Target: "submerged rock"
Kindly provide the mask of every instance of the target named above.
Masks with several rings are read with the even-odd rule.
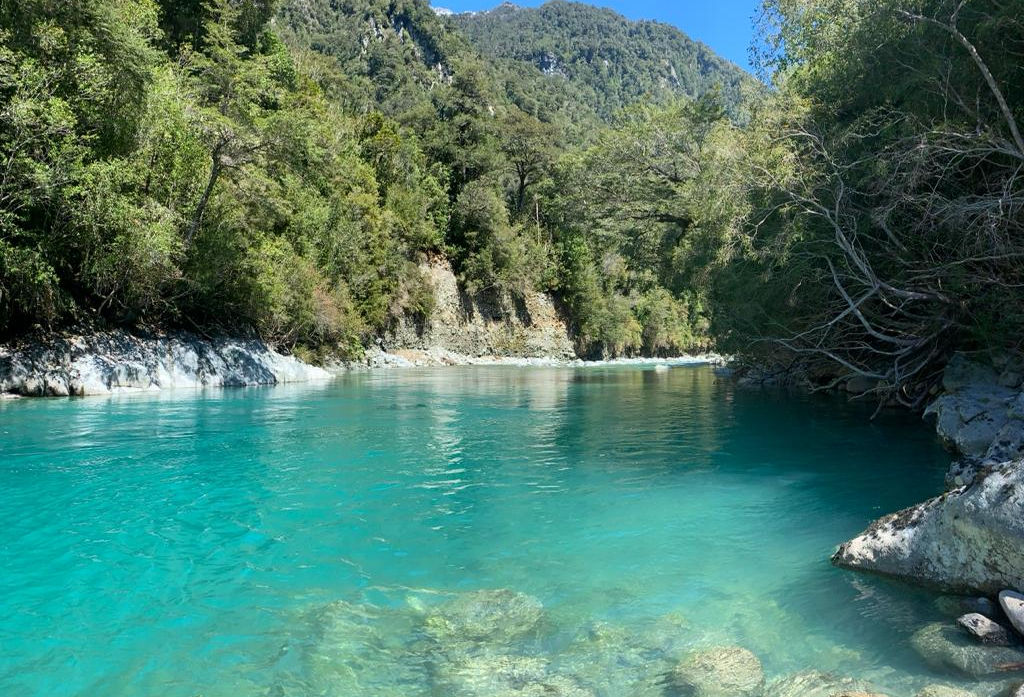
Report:
[[[841,695],[873,695],[870,686],[861,681],[832,674],[815,671],[807,671],[780,678],[770,683],[764,693],[764,697],[837,697]]]
[[[413,612],[364,604],[336,601],[309,612],[305,617],[310,633],[309,638],[301,643],[302,660],[309,685],[317,694],[328,694],[334,697],[358,697],[369,694],[381,697],[425,697],[430,682],[425,663],[408,642],[408,638],[413,635],[419,619]]]
[[[546,659],[534,657],[487,654],[481,654],[461,661],[440,664],[435,671],[435,686],[445,697],[593,697],[593,693],[581,687],[573,680],[564,676],[548,674]]]
[[[914,697],[977,697],[974,693],[958,688],[938,684],[926,686],[917,693]]]
[[[686,620],[678,615],[670,614],[641,627],[631,629],[603,622],[596,622],[580,630],[568,645],[552,658],[552,670],[560,674],[570,676],[600,697],[663,697],[664,676],[684,652],[684,646],[688,636]]]
[[[749,650],[739,647],[718,647],[690,653],[669,675],[668,684],[670,694],[680,697],[755,697],[762,693],[764,686],[764,673],[759,659]]]
[[[543,605],[536,597],[507,589],[474,591],[460,595],[432,611],[425,620],[425,630],[430,637],[439,642],[504,642],[524,635],[537,628],[543,613]]]
[[[970,613],[960,617],[957,621],[958,625],[970,635],[982,643],[1003,646],[1011,646],[1018,642],[1016,635],[1010,630],[979,613]]]
[[[999,604],[1012,626],[1020,633],[1024,636],[1024,595],[1010,590],[1004,590],[999,595]],[[1024,553],[1023,549],[1020,553]]]
[[[975,678],[1020,672],[1024,672],[1024,648],[996,646],[980,644],[954,626],[943,623],[934,623],[926,626],[912,636],[911,644],[920,656],[933,668],[957,673]]]
[[[865,532],[840,546],[831,560],[840,567],[874,572],[955,592],[995,594],[1006,588],[1024,587],[1024,486],[1024,461],[1014,461],[990,469],[974,483],[899,512],[886,516],[871,524]]]

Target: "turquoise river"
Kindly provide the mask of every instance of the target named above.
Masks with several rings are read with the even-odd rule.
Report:
[[[871,421],[872,407],[838,399],[736,389],[702,365],[661,370],[637,366],[561,368],[470,367],[349,374],[328,385],[157,393],[71,400],[18,400],[0,404],[0,690],[2,697],[467,696],[635,697],[667,693],[663,677],[680,655],[696,647],[737,644],[759,655],[768,679],[811,668],[862,678],[894,697],[909,697],[924,683],[950,681],[929,671],[907,643],[912,632],[938,617],[933,596],[887,581],[835,569],[827,561],[834,547],[877,517],[939,492],[947,460],[929,427],[910,415],[884,414]]]

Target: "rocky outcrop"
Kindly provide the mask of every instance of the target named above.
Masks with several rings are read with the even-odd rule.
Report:
[[[151,390],[186,387],[269,385],[285,383],[321,381],[331,378],[326,371],[281,354],[256,339],[207,339],[186,333],[151,336],[138,336],[122,331],[110,331],[81,336],[56,336],[37,341],[27,341],[17,347],[0,347],[0,393],[28,396],[83,396],[135,390]]]
[[[424,264],[421,268],[433,287],[435,303],[433,310],[426,319],[405,318],[382,338],[380,348],[393,355],[402,352],[424,353],[441,351],[472,357],[505,357],[571,359],[576,358],[575,348],[567,324],[560,314],[553,299],[544,293],[532,293],[522,301],[483,294],[471,296],[462,291],[449,261],[437,259]]]
[[[1024,457],[1024,392],[1021,392],[1020,373],[1015,366],[1006,367],[1001,372],[990,366],[971,361],[962,355],[956,355],[950,362],[945,371],[943,381],[944,392],[926,409],[926,415],[936,417],[936,427],[939,435],[956,454],[974,463],[993,464]]]
[[[843,567],[870,571],[939,588],[951,592],[973,592],[994,595],[1006,588],[1024,588],[1024,461],[1014,461],[988,470],[971,483],[923,503],[884,517],[875,522],[862,534],[840,546],[833,558],[834,563]]]
[[[865,532],[840,546],[832,561],[842,567],[874,572],[954,592],[974,592],[993,596],[1006,588],[1024,588],[1024,393],[1020,392],[1019,372],[1007,361],[1001,370],[957,356],[948,364],[943,381],[944,391],[926,411],[936,417],[938,434],[960,458],[946,479],[951,489],[940,496],[873,522]]]

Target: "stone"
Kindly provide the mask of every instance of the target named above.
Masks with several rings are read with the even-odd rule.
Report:
[[[1018,643],[1017,638],[1012,631],[995,622],[983,614],[977,613],[969,613],[958,618],[957,622],[959,626],[981,643],[1002,646],[1010,646]]]
[[[770,683],[764,693],[764,697],[837,697],[838,695],[873,694],[869,685],[854,679],[816,671],[807,671],[780,678]]]
[[[733,646],[711,648],[691,653],[671,671],[668,680],[669,693],[678,697],[756,697],[762,693],[764,685],[764,673],[759,659],[747,649]]]
[[[524,635],[535,629],[542,618],[543,606],[539,600],[526,594],[506,589],[474,591],[462,594],[437,608],[427,616],[425,623],[427,634],[438,642],[463,641],[501,643]]]
[[[871,524],[865,532],[840,546],[832,558],[833,563],[841,567],[877,573],[955,593],[977,593],[994,596],[1004,589],[1024,587],[1024,515],[1024,461],[1014,461],[984,470],[972,484],[882,518]]]
[[[1004,590],[999,595],[999,602],[1002,609],[1011,624],[1018,633],[1024,634],[1024,595],[1015,591],[1009,590]]]
[[[938,684],[924,686],[914,697],[977,697],[974,693],[959,688]]]
[[[940,622],[927,625],[914,634],[911,639],[911,644],[917,653],[933,668],[974,678],[980,678],[988,676],[1007,676],[1014,673],[1024,673],[1024,649],[1017,647],[992,646],[978,643],[955,626]]]

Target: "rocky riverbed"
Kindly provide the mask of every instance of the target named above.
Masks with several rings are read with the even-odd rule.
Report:
[[[865,680],[812,670],[770,676],[757,655],[742,646],[717,643],[693,630],[683,617],[672,614],[628,627],[597,621],[567,631],[550,616],[539,599],[511,589],[493,589],[451,594],[440,591],[409,593],[402,603],[380,604],[337,602],[311,609],[300,621],[310,639],[295,644],[302,668],[282,677],[273,694],[307,694],[303,690],[343,697],[351,695],[478,697],[972,697],[1007,694],[1015,682],[986,683],[984,691],[967,691],[953,681],[940,680],[899,693],[883,692]],[[915,641],[930,642],[937,631],[927,627]]]

